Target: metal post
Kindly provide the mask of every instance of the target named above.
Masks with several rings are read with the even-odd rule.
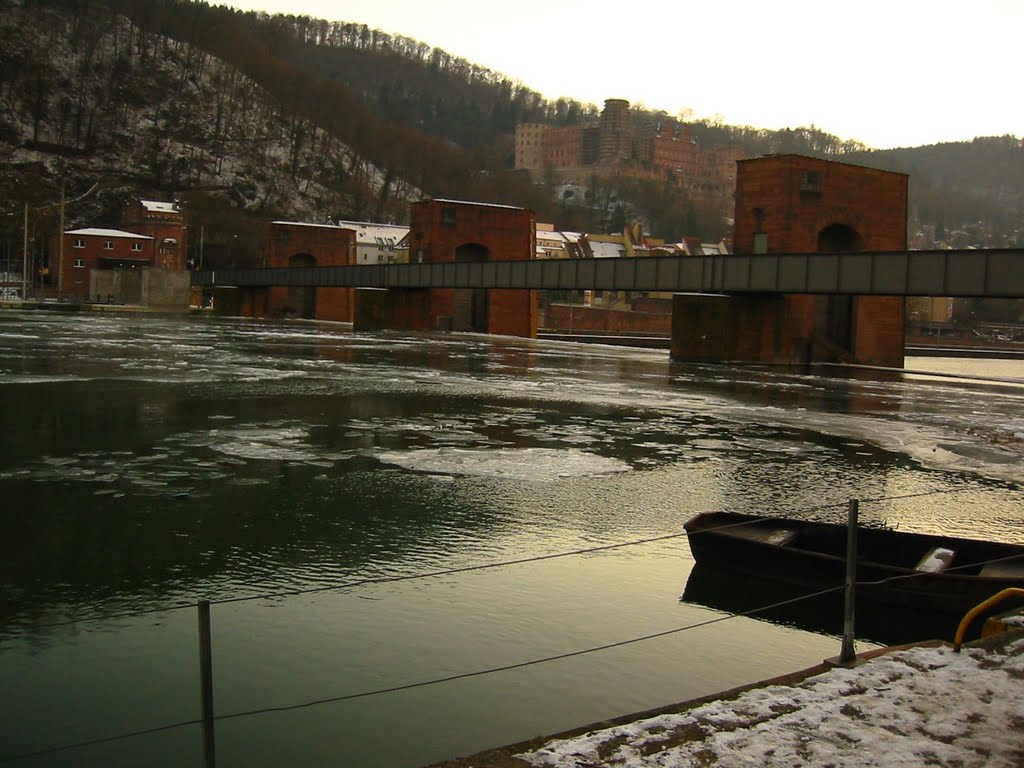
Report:
[[[29,206],[26,201],[24,208],[23,254],[22,277],[22,295],[21,297],[24,302],[27,298],[28,255],[28,220]]]
[[[204,768],[215,768],[215,752],[212,667],[212,650],[210,604],[208,600],[199,600],[198,605],[201,697],[204,752]]]
[[[848,664],[856,658],[856,652],[854,646],[854,617],[858,519],[859,501],[851,498],[848,509],[847,552],[845,591],[844,626],[841,650],[839,660],[843,664]]]
[[[58,265],[57,288],[58,300],[63,299],[63,277],[64,251],[65,205],[65,183],[62,178],[60,194],[59,222],[58,237]]]

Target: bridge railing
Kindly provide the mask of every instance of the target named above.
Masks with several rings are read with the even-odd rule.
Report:
[[[193,272],[192,285],[249,287],[274,286],[362,287],[369,288],[461,288],[815,294],[993,297],[1024,298],[1024,249],[991,250],[679,256],[597,259],[561,259],[526,261],[498,261],[213,270]]]

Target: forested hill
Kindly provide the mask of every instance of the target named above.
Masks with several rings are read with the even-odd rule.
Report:
[[[564,99],[549,102],[526,85],[422,43],[355,24],[245,12],[184,0],[0,0],[0,199],[7,201],[0,214],[26,203],[38,207],[57,199],[62,178],[71,197],[102,181],[100,189],[69,212],[83,222],[113,225],[121,200],[137,194],[186,199],[214,240],[244,226],[244,216],[301,218],[305,220],[351,219],[404,220],[410,198],[445,196],[530,206],[544,219],[568,227],[551,191],[512,169],[514,126],[527,120],[572,125],[596,118],[598,107]],[[779,131],[696,122],[690,125],[701,144],[736,143],[750,156],[778,151],[811,154],[912,173],[914,211],[922,221],[952,230],[967,222],[985,221],[1007,233],[1020,228],[1023,175],[1021,147],[1011,137],[879,153],[808,127]],[[679,216],[658,236],[679,238],[678,221],[693,222],[702,236],[721,236],[722,220]],[[575,227],[600,229],[602,221],[576,213]],[[11,216],[0,219],[0,229],[15,227]],[[693,210],[696,201],[680,198],[677,205]]]
[[[912,200],[922,221],[936,225],[946,238],[959,228],[975,225],[987,230],[991,240],[986,244],[993,247],[1024,246],[1024,143],[1013,136],[977,138],[971,141],[891,150],[869,154],[857,153],[850,156],[850,161],[910,173]],[[956,246],[979,244],[972,242],[950,242]]]
[[[0,0],[0,197],[4,202],[0,224],[9,239],[19,226],[15,212],[25,204],[42,211],[32,219],[43,239],[62,185],[70,199],[101,182],[98,191],[69,209],[69,224],[116,225],[121,203],[135,195],[185,198],[213,242],[247,229],[246,213],[263,218],[287,216],[315,222],[335,219],[404,220],[410,201],[430,194],[529,205],[544,213],[549,198],[494,153],[494,142],[475,152],[378,112],[348,85],[301,64],[308,51],[292,22],[195,3],[151,0]]]

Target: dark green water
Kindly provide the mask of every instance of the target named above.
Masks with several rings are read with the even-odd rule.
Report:
[[[764,369],[673,365],[659,352],[468,336],[355,335],[339,326],[140,316],[85,316],[0,312],[0,526],[0,758],[195,719],[199,716],[196,617],[196,599],[213,599],[215,700],[218,715],[284,707],[516,664],[701,623],[725,613],[681,599],[693,564],[684,538],[421,579],[406,577],[678,534],[689,516],[711,509],[840,515],[850,497],[864,498],[861,517],[914,529],[1024,541],[1024,385],[875,374],[812,376]],[[592,654],[397,692],[217,721],[218,763],[223,766],[413,766],[688,698],[804,667],[839,652],[828,626],[788,616],[776,623],[739,618]],[[17,765],[199,765],[200,730],[189,726],[19,761]],[[1024,363],[909,360],[913,368],[1024,380]]]

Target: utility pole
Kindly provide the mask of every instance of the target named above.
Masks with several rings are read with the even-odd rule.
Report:
[[[64,250],[65,208],[65,182],[62,178],[61,184],[59,218],[58,245],[58,268],[57,289],[58,301],[62,300],[63,296],[63,278]]]
[[[28,262],[28,216],[29,206],[27,201],[24,207],[23,257],[22,278],[22,290],[21,297],[24,302],[27,298],[27,284]]]

